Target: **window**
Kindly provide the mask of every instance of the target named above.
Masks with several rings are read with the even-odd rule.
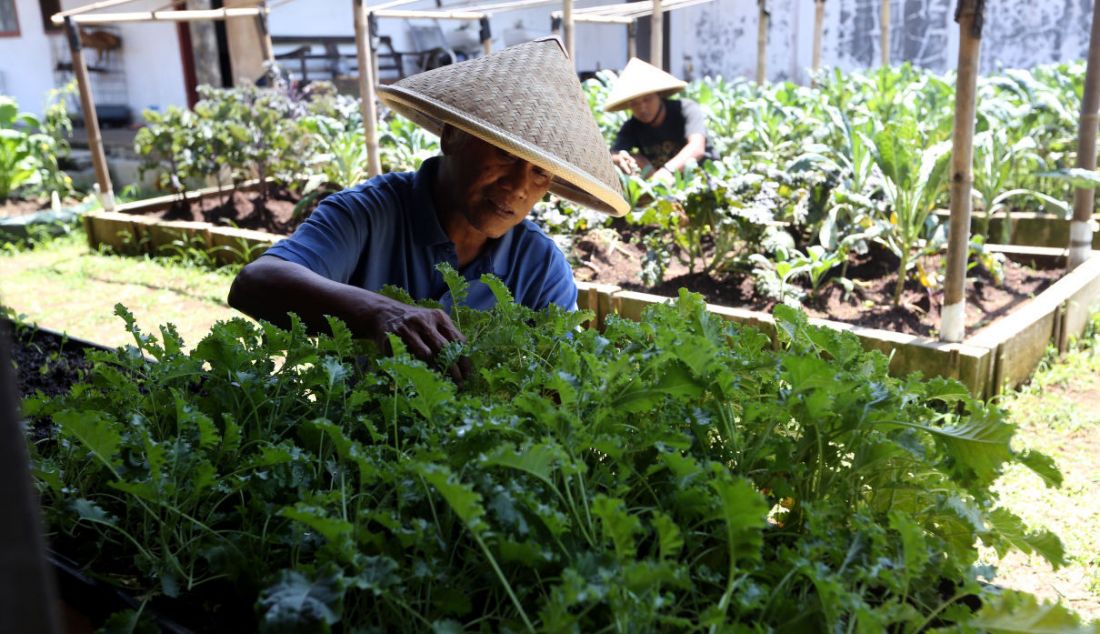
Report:
[[[62,31],[62,26],[51,23],[51,17],[62,10],[60,4],[60,0],[39,0],[40,9],[41,11],[44,30],[48,33]]]
[[[20,34],[18,21],[15,4],[15,0],[0,0],[0,36],[17,36]]]

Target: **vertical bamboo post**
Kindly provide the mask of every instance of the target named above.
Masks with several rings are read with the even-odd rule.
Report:
[[[766,0],[758,0],[758,34],[757,57],[756,80],[758,84],[762,85],[766,80],[766,57],[769,14],[766,4]]]
[[[70,51],[73,72],[78,85],[85,128],[99,190],[98,195],[103,208],[109,211],[114,211],[115,202],[95,107],[86,64],[84,59],[78,30],[71,17],[65,17],[64,22]]]
[[[267,1],[265,0],[259,4],[261,10],[256,17],[261,49],[263,57],[265,63],[270,63],[275,61],[272,40],[268,26],[268,10]]]
[[[374,80],[374,64],[370,50],[369,35],[367,24],[367,12],[364,0],[353,0],[354,22],[357,49],[358,79],[361,115],[363,122],[368,158],[368,176],[373,177],[381,173],[377,135],[376,131],[377,119]]]
[[[573,6],[573,0],[562,0],[562,20],[564,36],[564,42],[567,54],[575,70],[576,67],[575,56]]]
[[[662,4],[662,0],[652,0],[652,13],[650,22],[651,26],[650,51],[650,63],[655,66],[664,70],[663,39],[663,26],[664,18]]]
[[[815,14],[813,40],[812,55],[812,65],[811,70],[816,82],[816,76],[821,67],[825,0],[815,0]]]
[[[637,57],[637,21],[634,21],[627,24],[627,57],[628,61],[633,58]]]
[[[881,0],[880,23],[880,53],[882,66],[889,66],[890,62],[890,35],[891,13],[891,0]]]
[[[1076,167],[1091,171],[1096,169],[1096,149],[1098,118],[1098,109],[1100,109],[1100,2],[1094,2],[1085,82],[1079,124],[1079,132]],[[1075,193],[1073,218],[1071,222],[1069,252],[1067,268],[1072,270],[1090,258],[1093,232],[1092,219],[1094,206],[1095,190],[1088,188],[1076,188]]]
[[[484,55],[488,55],[492,53],[491,28],[489,18],[488,16],[484,16],[479,19],[479,35]]]
[[[947,342],[960,342],[965,334],[965,280],[970,231],[972,196],[972,164],[976,101],[976,86],[985,0],[958,0],[955,18],[959,25],[960,37],[957,70],[956,97],[951,161],[950,206],[945,292],[941,316],[940,339]]]

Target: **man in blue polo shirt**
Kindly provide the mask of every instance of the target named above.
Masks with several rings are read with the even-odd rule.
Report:
[[[342,318],[357,336],[372,338],[384,345],[388,332],[399,336],[413,355],[430,360],[447,342],[464,339],[446,312],[404,304],[377,293],[385,284],[405,288],[414,299],[436,299],[449,306],[450,298],[436,264],[447,262],[472,283],[466,303],[475,308],[489,308],[495,300],[486,286],[478,281],[483,273],[493,273],[507,285],[517,302],[538,310],[553,304],[572,310],[577,293],[570,268],[553,242],[526,218],[533,205],[549,192],[617,216],[629,209],[578,81],[559,41],[548,37],[483,57],[416,75],[378,90],[388,106],[441,137],[441,156],[427,160],[416,173],[386,174],[327,198],[290,238],[277,244],[240,272],[230,291],[228,303],[252,316],[285,325],[293,311],[313,330],[327,329],[325,314]],[[452,368],[457,379],[463,370]]]

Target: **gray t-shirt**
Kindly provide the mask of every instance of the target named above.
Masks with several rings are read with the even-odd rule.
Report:
[[[617,152],[622,150],[631,151],[635,148],[658,169],[677,154],[686,144],[688,135],[697,133],[706,136],[705,117],[701,107],[695,102],[685,99],[663,99],[666,110],[664,121],[658,126],[650,126],[632,117],[623,125],[612,148],[612,152]],[[705,157],[711,157],[711,150],[708,138]]]

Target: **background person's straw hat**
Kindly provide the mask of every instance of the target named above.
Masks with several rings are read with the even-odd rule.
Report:
[[[622,216],[629,210],[606,145],[594,119],[577,77],[560,42],[551,37],[522,44],[482,57],[424,72],[378,89],[380,99],[391,108],[433,133],[440,134],[445,123],[461,129],[545,170],[554,176],[550,191],[564,198],[615,216]]]
[[[630,101],[638,97],[652,93],[656,93],[663,98],[681,91],[686,87],[687,83],[660,69],[635,57],[631,58],[616,82],[603,109],[608,112],[620,111],[627,108]]]

